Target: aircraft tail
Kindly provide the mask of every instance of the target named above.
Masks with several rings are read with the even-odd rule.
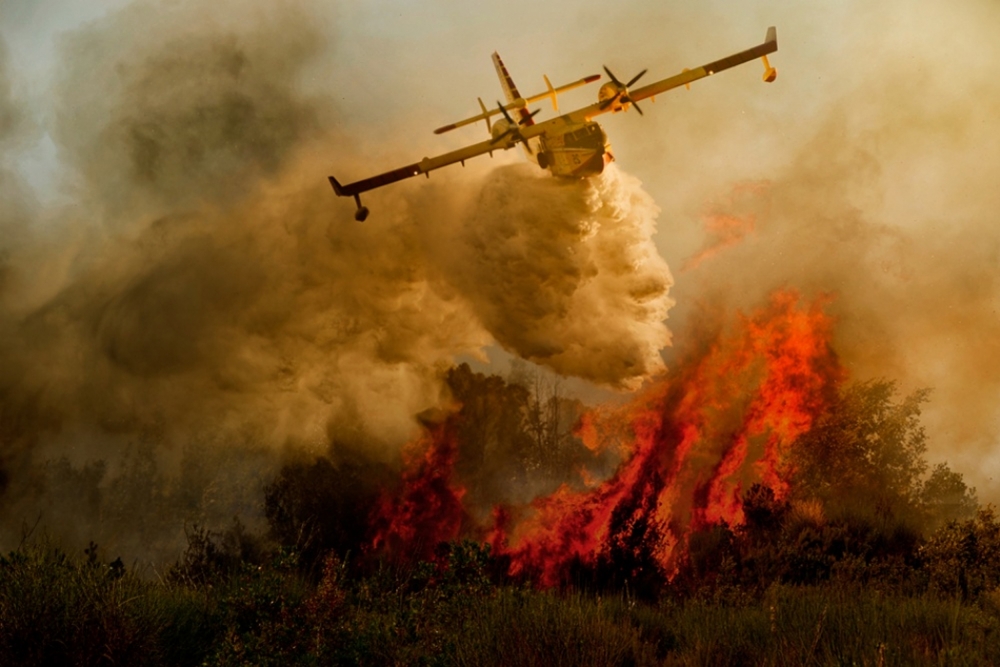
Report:
[[[511,103],[522,98],[498,53],[494,52],[492,57],[500,82],[505,94],[507,103]],[[523,106],[517,111],[518,115],[517,119],[522,126],[529,126],[535,124],[526,106]]]

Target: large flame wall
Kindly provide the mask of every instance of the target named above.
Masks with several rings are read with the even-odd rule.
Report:
[[[602,557],[656,568],[666,578],[674,576],[692,530],[724,522],[731,526],[742,524],[741,493],[758,481],[772,490],[778,499],[788,496],[792,468],[790,449],[827,406],[844,374],[830,345],[832,323],[819,302],[806,305],[795,292],[773,294],[768,306],[733,323],[666,377],[648,385],[630,404],[591,415],[582,436],[598,441],[601,432],[619,430],[623,419],[629,427],[628,455],[610,479],[582,491],[564,484],[554,494],[537,498],[526,506],[495,506],[492,525],[485,534],[495,553],[509,558],[511,575],[525,575],[546,586],[562,583],[576,565],[592,566]],[[464,491],[451,470],[459,452],[447,422],[416,443],[399,494],[384,499],[375,512],[376,536],[372,546],[413,554],[424,552],[438,540],[476,534],[476,529],[460,509]]]

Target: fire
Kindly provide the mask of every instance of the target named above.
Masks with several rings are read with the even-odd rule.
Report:
[[[755,482],[769,486],[777,499],[788,497],[792,473],[791,448],[827,405],[845,375],[829,343],[833,323],[822,311],[823,301],[805,306],[795,292],[776,293],[768,305],[750,316],[741,316],[733,327],[681,363],[673,373],[651,384],[626,407],[594,411],[584,419],[577,432],[591,450],[598,448],[599,432],[628,432],[627,457],[609,480],[579,491],[565,484],[549,496],[536,498],[528,507],[494,507],[493,524],[484,537],[498,554],[509,560],[511,576],[528,576],[544,586],[563,585],[574,570],[609,563],[637,570],[652,568],[668,580],[678,571],[691,532],[723,522],[734,527],[744,522],[740,495]],[[458,454],[453,440],[440,433],[424,443],[424,453],[407,471],[402,496],[380,509],[393,509],[391,530],[382,532],[404,543],[434,535],[445,539],[459,535],[462,492],[450,484],[450,465]]]
[[[401,487],[396,494],[383,493],[372,513],[373,536],[370,546],[374,551],[384,551],[394,554],[406,554],[406,558],[429,558],[437,544],[455,539],[459,536],[465,514],[462,501],[466,489],[453,481],[453,468],[458,453],[453,417],[440,424],[428,426],[422,438],[411,444],[404,453],[404,470]]]
[[[742,243],[744,239],[756,231],[757,216],[754,212],[743,210],[749,201],[757,200],[765,194],[770,185],[765,181],[743,183],[736,186],[728,196],[713,204],[711,208],[703,214],[702,219],[708,241],[705,247],[687,260],[680,270],[687,272],[696,268],[704,262],[729,247]]]

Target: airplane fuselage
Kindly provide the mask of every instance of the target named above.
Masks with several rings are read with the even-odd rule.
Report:
[[[600,174],[613,159],[606,133],[597,122],[589,122],[568,127],[562,132],[547,132],[539,138],[539,149],[536,154],[539,166],[549,170],[553,176],[565,178],[584,178]]]

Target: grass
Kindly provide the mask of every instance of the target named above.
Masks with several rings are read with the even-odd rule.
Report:
[[[754,600],[745,597],[668,599],[650,605],[620,594],[602,596],[572,591],[550,592],[492,582],[476,563],[476,550],[456,546],[450,560],[462,567],[381,567],[364,574],[352,574],[338,559],[330,558],[319,581],[302,577],[291,560],[278,554],[265,564],[240,566],[197,583],[176,576],[150,580],[90,558],[73,558],[50,546],[30,544],[0,559],[0,665],[449,665],[462,666],[677,665],[1000,665],[1000,592],[991,592],[973,600],[934,595],[886,594],[856,585],[772,586]]]

